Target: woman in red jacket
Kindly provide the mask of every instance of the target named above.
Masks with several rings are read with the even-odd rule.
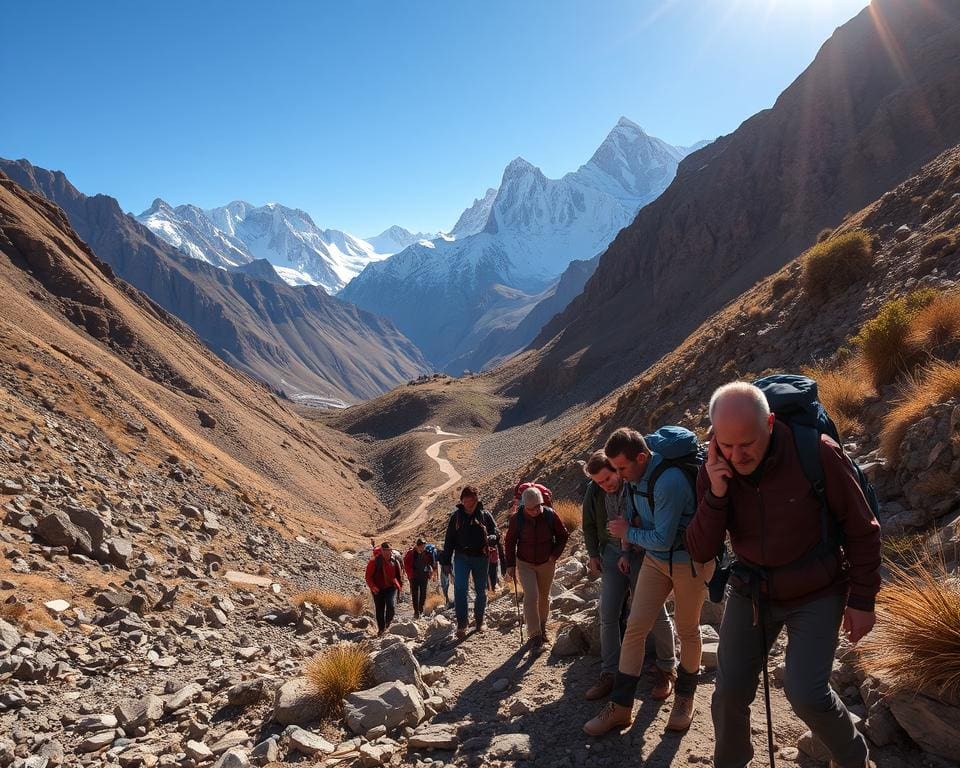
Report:
[[[399,555],[393,552],[389,543],[385,541],[374,553],[366,565],[365,580],[374,598],[378,630],[377,637],[381,636],[390,625],[395,615],[396,598],[403,585],[403,568]]]

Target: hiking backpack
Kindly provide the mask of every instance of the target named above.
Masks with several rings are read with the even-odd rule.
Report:
[[[431,543],[427,543],[425,547],[425,551],[430,553],[433,558],[435,563],[439,563],[439,556],[438,551],[435,545]]]
[[[681,470],[691,486],[695,510],[697,494],[697,478],[701,467],[705,462],[708,450],[691,430],[677,426],[664,426],[651,434],[643,436],[648,448],[660,456],[661,460],[651,473],[647,481],[646,492],[633,491],[634,494],[646,498],[651,514],[655,514],[655,498],[654,493],[656,482],[667,469],[676,468]],[[686,549],[684,538],[686,527],[682,522],[678,526],[674,543],[669,552],[669,566],[672,574],[673,552]]]
[[[826,434],[837,443],[855,475],[874,518],[879,520],[879,505],[875,490],[859,466],[845,451],[836,426],[819,400],[816,381],[806,376],[790,374],[777,374],[761,378],[753,382],[764,394],[771,410],[779,421],[787,425],[791,430],[801,466],[821,506],[821,549],[835,548],[843,544],[842,537],[835,529],[826,494],[825,476],[820,459],[820,448],[821,436]]]

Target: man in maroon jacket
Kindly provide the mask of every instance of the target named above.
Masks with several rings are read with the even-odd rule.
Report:
[[[515,581],[518,574],[524,591],[523,602],[524,617],[530,645],[535,652],[541,649],[548,639],[546,625],[549,613],[550,588],[554,577],[556,561],[562,553],[569,535],[561,519],[551,507],[544,505],[541,491],[535,487],[529,487],[522,492],[520,508],[510,517],[506,536],[505,559],[507,566],[506,578]]]
[[[686,532],[687,550],[698,563],[714,557],[721,549],[727,531],[739,564],[734,568],[720,632],[718,674],[712,703],[716,768],[746,768],[754,755],[750,737],[750,706],[755,696],[765,655],[783,627],[787,630],[785,693],[795,712],[832,753],[831,767],[850,768],[868,766],[868,748],[846,708],[829,684],[841,624],[853,643],[868,633],[875,623],[874,600],[880,585],[880,531],[843,450],[827,436],[821,437],[820,454],[830,518],[842,545],[824,546],[820,503],[803,471],[789,426],[776,421],[762,392],[751,384],[736,382],[717,389],[710,401],[710,417],[713,428],[708,457],[698,479],[698,510]]]

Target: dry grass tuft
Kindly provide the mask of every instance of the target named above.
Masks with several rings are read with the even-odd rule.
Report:
[[[861,229],[855,229],[822,241],[811,247],[801,256],[802,272],[802,281],[804,292],[813,297],[824,298],[841,292],[861,279],[872,268],[874,259],[872,243],[872,237],[869,232]]]
[[[906,342],[920,354],[926,353],[935,356],[946,347],[960,341],[960,294],[956,293],[940,294],[933,298],[928,305],[919,311],[910,323]]]
[[[880,439],[881,452],[889,459],[894,460],[898,458],[900,445],[908,429],[923,417],[924,412],[931,406],[956,397],[960,397],[960,365],[936,362],[916,376],[910,379],[902,391],[900,399],[884,418]]]
[[[341,709],[344,697],[350,693],[364,688],[369,681],[371,664],[369,651],[365,645],[356,643],[341,643],[324,650],[306,665],[304,673],[325,714],[336,713]]]
[[[948,574],[944,565],[928,555],[919,555],[905,564],[890,563],[890,581],[881,591],[877,600],[878,623],[874,629],[861,643],[861,662],[868,673],[876,675],[890,685],[892,692],[910,694],[924,692],[953,703],[960,703],[960,583]]]
[[[358,616],[364,613],[367,606],[366,596],[359,594],[348,595],[326,590],[313,589],[303,591],[293,597],[293,602],[298,608],[306,602],[316,606],[326,615],[335,619],[343,615]]]
[[[863,374],[860,359],[854,358],[838,368],[828,369],[820,366],[805,368],[803,372],[817,381],[820,399],[836,425],[841,437],[846,438],[863,430],[859,418],[864,401],[872,394],[872,389]]]
[[[902,564],[915,562],[918,557],[922,556],[925,550],[925,544],[926,538],[924,534],[912,533],[904,533],[896,535],[883,537],[881,544],[881,550],[884,560],[893,563]]]
[[[580,503],[568,499],[554,500],[553,509],[563,523],[568,532],[573,532],[581,526],[582,522],[582,507]]]
[[[445,607],[445,603],[443,595],[439,593],[431,591],[426,597],[424,603],[424,613],[429,613],[434,612]]]
[[[27,614],[27,607],[22,603],[16,603],[4,603],[0,604],[0,618],[10,623],[18,624],[22,622]]]
[[[875,317],[865,323],[852,341],[860,350],[868,373],[876,386],[892,383],[900,374],[910,373],[922,358],[908,340],[912,322],[919,312],[932,303],[939,293],[931,289],[921,289],[910,293],[903,297],[886,302]]]

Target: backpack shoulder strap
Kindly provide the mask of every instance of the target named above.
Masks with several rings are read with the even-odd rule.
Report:
[[[820,447],[821,437],[819,431],[814,427],[793,423],[790,427],[801,467],[817,498],[821,509],[821,538],[824,545],[832,546],[835,538],[832,534],[832,528],[828,502],[826,492],[825,475],[820,458]]]

